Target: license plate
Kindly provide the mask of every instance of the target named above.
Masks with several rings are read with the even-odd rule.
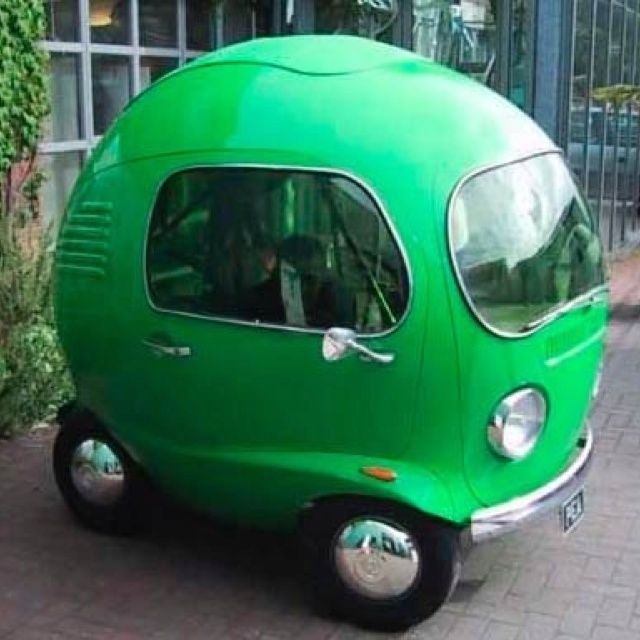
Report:
[[[562,530],[564,534],[567,534],[573,530],[580,522],[584,515],[584,490],[580,489],[562,505],[560,513]]]

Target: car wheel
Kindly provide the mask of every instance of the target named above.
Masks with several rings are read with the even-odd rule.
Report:
[[[53,464],[55,479],[67,505],[80,522],[92,529],[109,534],[130,534],[139,529],[142,523],[140,507],[142,502],[143,477],[133,460],[98,421],[87,410],[75,409],[65,413],[53,447]]]
[[[352,621],[363,627],[383,631],[401,631],[430,617],[444,604],[456,586],[461,566],[459,535],[456,529],[430,520],[415,511],[396,504],[364,499],[344,500],[340,499],[318,504],[303,516],[302,525],[309,577],[322,601],[329,606],[331,613]]]

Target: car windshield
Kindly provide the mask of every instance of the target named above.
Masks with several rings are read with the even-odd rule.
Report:
[[[478,174],[466,181],[458,191],[452,203],[449,223],[450,245],[462,289],[472,308],[485,324],[501,333],[516,334],[528,331],[554,313],[604,284],[605,278],[602,248],[593,217],[578,190],[561,156],[555,153],[538,156]]]

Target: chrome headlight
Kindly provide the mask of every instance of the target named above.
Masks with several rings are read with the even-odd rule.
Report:
[[[533,449],[543,429],[547,415],[546,401],[540,392],[531,388],[525,388],[517,391],[507,396],[501,401],[488,425],[487,434],[490,445],[499,455],[516,460],[526,457]]]

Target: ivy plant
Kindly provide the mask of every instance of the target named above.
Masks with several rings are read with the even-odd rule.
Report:
[[[54,407],[72,390],[53,326],[51,307],[51,257],[46,231],[39,215],[39,191],[43,177],[36,168],[36,154],[43,121],[49,112],[48,69],[47,55],[40,45],[45,35],[44,3],[40,0],[0,0],[0,436],[17,431],[49,416]]]
[[[44,6],[41,0],[13,0],[0,3],[0,168],[3,214],[8,215],[22,203],[16,202],[21,186],[32,170],[43,118],[49,113],[49,102],[47,76],[47,54],[39,45],[45,34],[45,23]]]

